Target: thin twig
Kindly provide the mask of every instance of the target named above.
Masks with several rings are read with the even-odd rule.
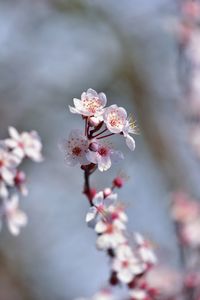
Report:
[[[105,129],[99,133],[94,136],[91,137],[94,138],[95,138],[99,136],[108,130],[106,129],[108,128]]]
[[[97,137],[97,139],[102,139],[116,134],[114,133],[110,133],[112,134],[104,135],[106,136]]]

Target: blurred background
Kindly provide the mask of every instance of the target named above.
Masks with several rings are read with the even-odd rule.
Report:
[[[96,235],[85,225],[85,216],[89,205],[82,194],[83,177],[79,168],[67,168],[58,147],[59,142],[68,135],[71,128],[79,128],[83,125],[79,117],[69,113],[68,107],[74,97],[79,98],[81,93],[91,87],[99,92],[106,92],[109,106],[115,103],[124,107],[134,116],[140,129],[140,135],[136,136],[136,149],[132,154],[121,139],[114,140],[116,146],[124,152],[125,160],[104,174],[96,173],[92,180],[92,185],[98,189],[109,186],[114,176],[123,171],[129,178],[124,188],[120,192],[120,199],[126,203],[129,220],[129,228],[131,232],[138,230],[156,243],[161,262],[167,262],[172,268],[179,269],[179,255],[175,233],[169,214],[169,193],[183,186],[196,198],[200,197],[200,176],[199,163],[192,148],[188,143],[188,118],[185,113],[189,106],[184,96],[183,79],[188,69],[182,63],[177,31],[180,20],[178,5],[181,1],[167,0],[134,0],[130,1],[94,0],[0,0],[0,138],[7,138],[7,129],[10,124],[20,130],[37,130],[41,136],[44,146],[45,161],[39,165],[28,163],[25,167],[27,171],[30,194],[21,204],[29,217],[29,223],[18,238],[12,237],[4,226],[0,236],[0,300],[71,300],[77,297],[90,295],[103,286],[108,277],[108,264],[104,253],[98,252],[95,247]],[[196,107],[192,110],[199,116]]]

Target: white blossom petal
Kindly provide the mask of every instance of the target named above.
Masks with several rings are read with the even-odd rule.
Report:
[[[101,172],[106,171],[111,167],[111,160],[109,156],[103,156],[100,158],[99,156],[97,160],[98,160],[98,167]]]
[[[96,218],[97,213],[97,209],[95,207],[91,207],[90,206],[89,211],[86,216],[86,222],[88,223],[92,221]]]
[[[99,207],[97,206],[103,205],[104,195],[102,191],[98,192],[95,196],[92,201],[94,206]]]
[[[126,138],[126,143],[127,145],[131,151],[134,151],[135,147],[135,140],[132,138],[134,137],[132,137],[128,134]]]
[[[8,190],[4,182],[0,181],[0,198],[7,198],[8,196]]]
[[[11,137],[13,139],[17,141],[20,139],[20,136],[17,130],[13,127],[9,127],[8,130]]]

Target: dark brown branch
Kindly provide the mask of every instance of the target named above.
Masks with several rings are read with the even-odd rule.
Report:
[[[87,166],[83,166],[82,168],[84,171],[84,188],[83,192],[86,196],[89,202],[90,206],[94,205],[92,204],[92,200],[94,196],[95,192],[94,189],[91,189],[90,184],[90,177],[96,169],[98,167],[95,164],[91,163],[91,164]]]

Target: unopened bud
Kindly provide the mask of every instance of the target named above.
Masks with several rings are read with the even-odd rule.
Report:
[[[103,194],[104,192],[104,198],[108,197],[112,192],[113,191],[109,188],[105,188]]]
[[[122,178],[120,177],[116,177],[113,181],[113,185],[114,187],[121,188],[123,186],[124,182]]]
[[[19,185],[25,182],[26,180],[26,176],[24,172],[22,171],[18,171],[15,177],[15,181],[16,185]]]
[[[89,149],[90,150],[94,152],[97,152],[99,147],[98,143],[94,142],[92,142],[91,144],[90,142]]]
[[[90,117],[88,122],[89,126],[94,127],[98,126],[101,121],[99,121],[99,119],[95,117]]]

